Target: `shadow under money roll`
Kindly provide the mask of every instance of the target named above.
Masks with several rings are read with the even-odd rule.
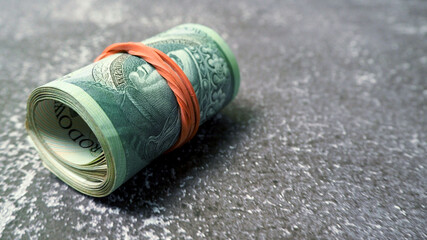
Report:
[[[77,190],[88,195],[99,197],[108,195],[159,155],[173,148],[182,135],[183,123],[183,110],[178,95],[161,73],[148,59],[136,56],[128,53],[115,53],[59,79],[37,88],[31,94],[28,100],[26,127],[31,139],[39,153],[45,166],[58,177]],[[158,50],[179,66],[191,84],[199,112],[191,112],[200,116],[200,125],[229,103],[237,94],[240,81],[239,70],[235,57],[223,39],[211,29],[198,24],[184,24],[141,42],[146,45]]]

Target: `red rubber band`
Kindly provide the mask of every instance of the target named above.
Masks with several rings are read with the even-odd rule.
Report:
[[[175,96],[181,111],[181,130],[180,135],[177,141],[167,152],[171,151],[183,145],[194,137],[198,129],[200,121],[200,113],[199,104],[194,90],[189,80],[181,68],[168,56],[160,50],[147,46],[139,42],[128,42],[126,43],[116,43],[109,46],[95,59],[95,62],[113,54],[125,52],[126,53],[143,58],[147,63],[151,64],[166,81],[173,92]]]

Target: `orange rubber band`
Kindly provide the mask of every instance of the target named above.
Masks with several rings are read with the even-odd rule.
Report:
[[[153,66],[166,81],[173,92],[180,108],[181,116],[181,130],[180,135],[177,141],[167,152],[171,151],[183,145],[194,137],[198,129],[200,121],[200,113],[199,104],[194,90],[189,80],[181,68],[168,56],[160,50],[147,46],[139,42],[129,42],[125,43],[115,43],[107,47],[95,60],[95,62],[113,54],[124,52],[135,56],[140,57]]]

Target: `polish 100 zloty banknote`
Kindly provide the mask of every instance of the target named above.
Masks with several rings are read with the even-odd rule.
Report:
[[[108,195],[159,155],[171,148],[178,139],[181,129],[180,109],[174,94],[163,77],[158,73],[154,67],[141,58],[124,53],[117,53],[69,74],[61,78],[35,89],[28,98],[26,126],[31,139],[38,151],[45,166],[58,177],[77,190],[88,195],[99,197]],[[214,115],[234,98],[238,91],[240,79],[238,66],[235,57],[223,39],[211,29],[198,24],[187,24],[176,27],[144,41],[146,45],[160,50],[177,63],[189,80],[196,94],[200,109],[200,125]]]

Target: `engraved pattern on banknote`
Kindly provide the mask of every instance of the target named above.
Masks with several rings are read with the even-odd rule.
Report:
[[[116,88],[118,88],[123,84],[125,83],[124,76],[123,64],[125,60],[130,56],[126,54],[121,54],[120,56],[115,59],[114,60],[111,64],[110,67],[110,74],[112,78],[113,83]]]
[[[179,124],[179,115],[172,111],[167,118],[166,122],[164,124],[162,129],[158,135],[154,135],[149,137],[144,148],[144,155],[147,159],[151,159],[156,157],[162,152],[169,148],[169,146],[174,144],[172,141],[174,140],[173,136],[177,133],[173,130],[175,130]]]
[[[223,107],[229,96],[232,86],[231,73],[229,67],[225,58],[209,35],[200,29],[192,27],[188,25],[183,25],[165,32],[162,36],[178,36],[181,38],[187,38],[199,43],[197,46],[191,45],[186,46],[196,61],[200,72],[200,89],[192,83],[199,99],[199,103],[201,111],[201,123],[202,123],[212,116]]]
[[[100,61],[96,62],[92,70],[92,76],[95,82],[100,83],[105,86],[116,90],[117,89],[115,84],[111,75],[110,67],[112,63],[117,57],[120,57],[125,54],[119,54],[121,55],[116,55],[110,56]]]
[[[129,73],[129,82],[127,88],[132,87],[138,89],[142,95],[152,95],[165,96],[172,95],[172,102],[164,101],[162,105],[160,105],[152,98],[147,99],[141,103],[139,98],[136,96],[129,95],[129,98],[138,109],[147,119],[152,117],[151,124],[156,124],[156,129],[161,130],[158,132],[152,132],[152,134],[147,140],[143,150],[145,158],[149,159],[156,156],[167,149],[169,145],[174,144],[170,142],[177,133],[176,129],[179,129],[179,114],[176,110],[177,104],[173,101],[174,97],[163,79],[149,63],[145,63],[137,67],[137,71]],[[160,119],[167,119],[165,122],[161,121],[157,121]],[[171,112],[170,109],[176,109]],[[146,106],[150,104],[150,108]],[[172,112],[174,116],[170,116]]]
[[[202,122],[209,118],[219,110],[220,110],[226,100],[227,96],[223,90],[227,86],[223,86],[228,82],[227,79],[231,76],[226,62],[223,57],[220,56],[213,46],[200,46],[198,47],[187,47],[194,57],[200,70],[200,86],[199,103],[201,111],[201,118]]]

